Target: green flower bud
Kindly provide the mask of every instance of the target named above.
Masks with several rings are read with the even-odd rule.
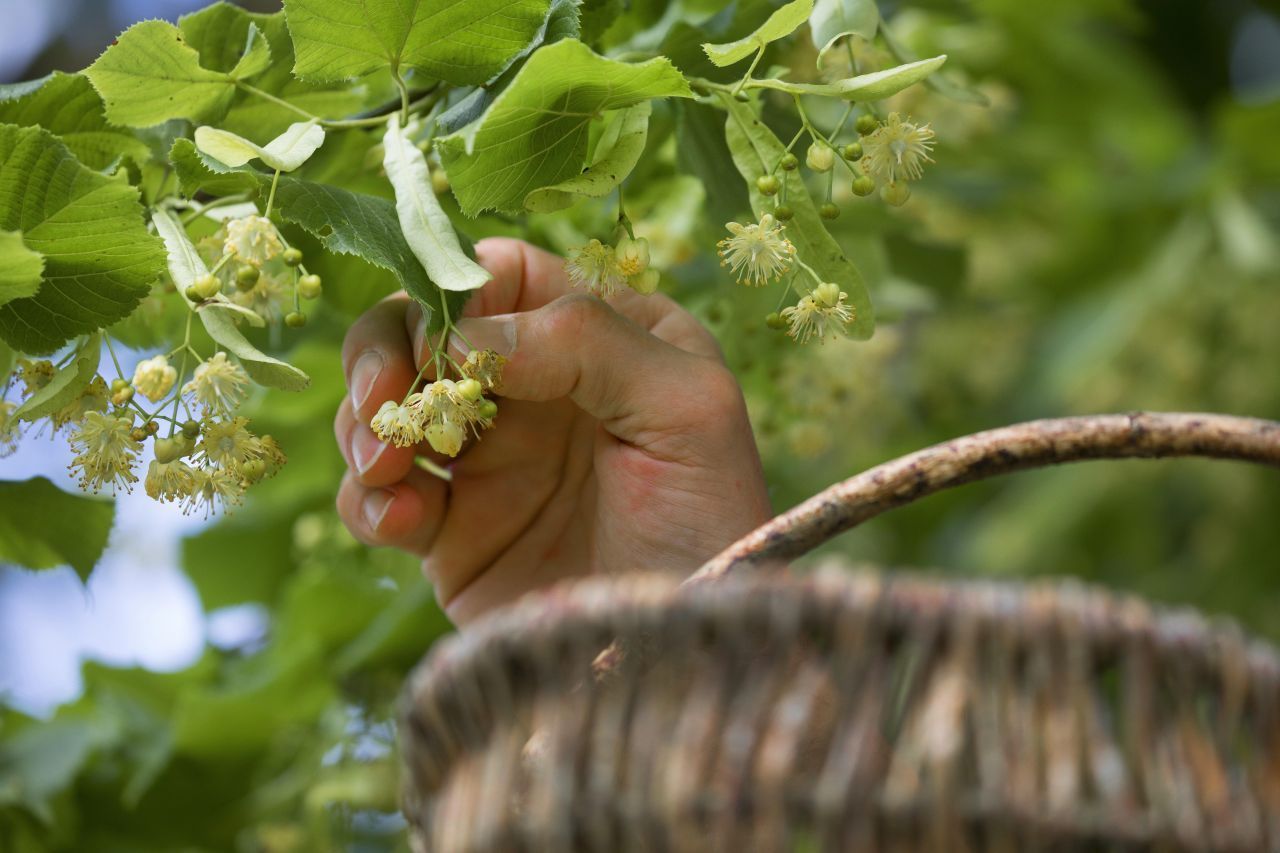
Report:
[[[240,467],[240,472],[245,480],[252,482],[256,482],[262,478],[266,472],[266,463],[261,459],[251,459],[244,462]]]
[[[314,299],[319,297],[322,291],[322,280],[318,275],[310,274],[301,277],[298,281],[297,287],[299,295],[306,299]]]
[[[757,189],[763,194],[767,196],[773,196],[780,190],[780,182],[776,176],[772,175],[763,175],[757,178],[756,183]]]
[[[461,397],[470,402],[474,402],[480,399],[483,394],[483,387],[477,380],[470,378],[465,378],[458,381],[455,387]]]
[[[497,415],[498,409],[496,402],[485,398],[477,407],[477,413],[483,420],[490,421]]]
[[[650,268],[637,275],[633,276],[628,279],[628,283],[631,288],[640,294],[647,295],[654,293],[658,288],[660,277],[659,273],[656,269]]]
[[[781,315],[780,313],[775,311],[768,314],[765,319],[766,326],[771,330],[780,331],[787,329],[788,323]]]
[[[823,282],[814,289],[813,294],[815,301],[828,308],[833,307],[838,303],[840,295],[840,291],[838,286],[831,282]]]
[[[300,328],[306,325],[307,318],[304,313],[295,311],[289,313],[283,318],[286,325],[292,328]]]
[[[852,182],[852,192],[856,195],[862,197],[868,196],[874,192],[876,188],[876,182],[869,176],[865,175],[861,175]]]
[[[143,426],[147,434],[153,436],[159,431],[159,423],[153,420],[148,422]]]
[[[834,220],[838,218],[840,214],[839,208],[833,202],[826,202],[819,207],[819,214],[823,219],[830,220]]]
[[[774,217],[780,222],[787,222],[794,218],[794,211],[790,206],[784,205],[778,205],[774,211]]]
[[[196,279],[192,286],[199,296],[201,300],[211,299],[220,292],[222,287],[221,282],[217,277],[211,274],[205,274]]]
[[[780,159],[779,166],[786,171],[793,171],[798,168],[799,162],[795,154],[788,152]]]
[[[188,420],[183,423],[181,430],[184,437],[193,440],[199,437],[201,429],[199,423],[194,420]]]
[[[256,285],[260,278],[260,272],[257,267],[250,265],[244,265],[237,270],[235,278],[237,287],[242,291],[246,291],[252,289]]]
[[[867,114],[863,114],[856,119],[855,127],[859,135],[865,136],[875,131],[879,126],[879,122],[873,115]]]
[[[299,266],[303,260],[303,253],[298,248],[290,247],[284,251],[282,257],[285,264],[292,267]]]
[[[852,142],[843,146],[841,153],[846,160],[853,161],[861,159],[864,153],[862,145],[858,142]]]
[[[168,438],[159,438],[155,440],[153,448],[156,460],[164,464],[172,462],[181,457],[183,446],[179,441],[172,437]]]

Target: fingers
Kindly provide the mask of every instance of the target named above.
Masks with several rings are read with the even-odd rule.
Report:
[[[400,293],[383,300],[359,318],[347,333],[342,350],[343,365],[353,409],[360,420],[366,424],[383,402],[390,399],[399,401],[405,395],[417,372],[411,342],[405,327],[405,316],[411,300],[404,294]]]
[[[461,336],[451,343],[464,355],[468,347],[463,338],[476,347],[493,349],[509,358],[503,372],[502,397],[541,403],[566,397],[600,421],[617,439],[647,447],[662,437],[680,433],[707,432],[711,420],[727,409],[736,412],[745,408],[736,382],[719,360],[692,354],[661,340],[594,297],[569,294],[533,311],[482,318],[465,318],[458,325]]]
[[[337,505],[340,518],[355,537],[367,545],[395,547],[425,557],[431,550],[444,520],[447,497],[447,485],[441,480],[415,467],[399,482],[377,487],[363,486],[350,471],[345,477],[338,492]]]
[[[375,487],[392,484],[404,478],[414,467],[415,448],[401,448],[381,442],[369,427],[366,419],[356,420],[351,397],[346,397],[340,405],[335,421],[334,428],[338,446],[350,470],[362,485]]]

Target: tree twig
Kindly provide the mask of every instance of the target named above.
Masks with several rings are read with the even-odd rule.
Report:
[[[895,459],[835,485],[753,531],[704,564],[687,582],[697,583],[722,577],[733,570],[798,557],[830,538],[884,512],[945,489],[1005,473],[1084,460],[1192,456],[1242,460],[1280,467],[1280,423],[1258,419],[1199,413],[1135,413],[1038,420],[965,436]]]

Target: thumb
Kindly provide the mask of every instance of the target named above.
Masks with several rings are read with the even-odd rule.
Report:
[[[708,418],[723,419],[727,405],[731,411],[745,407],[733,375],[716,359],[692,354],[659,339],[594,296],[565,295],[533,311],[460,320],[450,346],[464,357],[472,349],[492,349],[508,358],[499,395],[513,399],[542,402],[568,397],[619,439],[643,446],[653,438],[705,428]]]

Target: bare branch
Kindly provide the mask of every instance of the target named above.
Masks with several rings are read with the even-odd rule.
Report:
[[[893,460],[833,486],[753,531],[705,564],[688,581],[694,583],[721,577],[734,568],[796,558],[832,537],[882,513],[942,490],[997,475],[1045,466],[1094,459],[1148,458],[1195,456],[1242,460],[1280,467],[1280,422],[1213,414],[1179,413],[1135,413],[1038,420],[966,436]]]

